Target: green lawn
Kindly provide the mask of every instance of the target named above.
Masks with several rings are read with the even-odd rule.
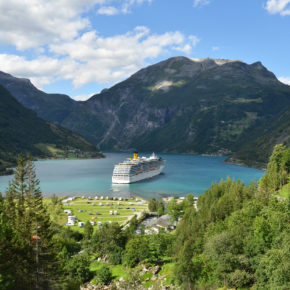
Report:
[[[128,269],[125,267],[121,265],[109,265],[109,264],[105,262],[101,262],[95,261],[90,264],[90,270],[91,272],[95,272],[100,269],[103,265],[107,265],[109,266],[111,271],[112,271],[113,278],[114,280],[118,280],[119,278],[123,277],[126,279],[128,273]],[[92,283],[92,284],[96,284],[95,278],[93,278]]]
[[[95,221],[95,225],[97,225],[97,222],[117,222],[123,224],[135,215],[143,212],[148,210],[148,202],[139,198],[137,202],[135,199],[125,201],[113,200],[90,200],[87,198],[83,199],[79,197],[78,198],[68,203],[68,205],[64,205],[64,209],[70,209],[73,215],[75,215],[78,220],[83,222],[90,221]],[[111,214],[110,215],[110,211],[117,211],[118,215]],[[69,226],[72,228],[78,228],[78,227],[76,222],[75,226]],[[141,205],[136,203],[139,202],[145,202]]]

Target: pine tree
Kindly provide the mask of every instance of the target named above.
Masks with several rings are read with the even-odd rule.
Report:
[[[34,165],[29,157],[20,156],[18,159],[18,165],[15,171],[15,175],[8,188],[4,204],[5,217],[12,230],[12,235],[10,241],[13,250],[11,256],[15,267],[12,284],[14,283],[14,289],[48,289],[54,275],[54,268],[53,264],[55,255],[53,250],[52,237],[53,233],[51,229],[50,218],[43,203],[42,196],[39,186],[39,181],[36,176]]]

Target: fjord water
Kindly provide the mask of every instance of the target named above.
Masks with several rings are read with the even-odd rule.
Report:
[[[93,195],[116,196],[128,196],[133,193],[148,199],[165,195],[185,196],[188,192],[198,195],[210,186],[212,182],[229,177],[244,181],[247,185],[253,179],[259,180],[265,171],[224,163],[224,157],[216,156],[207,156],[176,154],[157,154],[166,160],[166,166],[162,174],[149,180],[127,185],[113,185],[111,182],[112,173],[114,165],[126,159],[131,154],[125,153],[105,153],[106,158],[102,159],[76,160],[55,160],[39,161],[35,162],[37,176],[40,180],[41,190],[46,197],[55,194],[60,196],[69,195]],[[12,176],[2,176],[0,179],[0,193],[5,191]],[[150,154],[143,154],[147,156]]]

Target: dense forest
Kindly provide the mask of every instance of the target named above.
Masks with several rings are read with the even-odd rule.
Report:
[[[96,230],[87,222],[82,233],[73,230],[58,223],[58,217],[63,211],[62,204],[59,198],[53,197],[49,203],[45,203],[42,197],[33,164],[29,159],[20,156],[14,178],[6,192],[0,199],[0,289],[79,289],[80,285],[89,282],[96,285],[108,285],[109,289],[142,289],[146,288],[161,289],[164,284],[170,289],[217,289],[223,287],[239,289],[290,289],[290,198],[290,150],[281,145],[277,145],[270,158],[265,175],[259,182],[253,181],[249,186],[240,181],[228,179],[215,183],[199,197],[196,207],[193,196],[189,194],[181,203],[173,199],[165,206],[161,201],[152,200],[149,205],[149,209],[161,215],[165,210],[178,224],[176,230],[169,233],[164,231],[154,234],[136,233],[139,220],[135,217],[125,228],[116,223],[106,224]],[[145,269],[157,269],[153,274]],[[97,269],[91,266],[98,264]]]
[[[5,88],[0,85],[0,175],[5,174],[10,174],[13,172],[10,168],[7,172],[6,168],[16,166],[16,158],[19,153],[23,153],[30,154],[34,159],[45,158],[72,158],[72,151],[82,153],[77,156],[78,158],[83,157],[99,158],[104,156],[96,150],[95,146],[79,135],[57,125],[48,122],[38,117],[35,112],[26,108],[19,103]]]

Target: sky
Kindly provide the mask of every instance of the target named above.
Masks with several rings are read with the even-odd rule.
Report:
[[[290,85],[290,0],[8,0],[0,0],[0,70],[18,77],[29,78],[36,87],[50,93],[64,93],[77,100],[85,100],[91,96],[127,78],[140,69],[170,57],[182,55],[191,58],[214,58],[237,59],[249,63],[260,61],[282,81]]]

